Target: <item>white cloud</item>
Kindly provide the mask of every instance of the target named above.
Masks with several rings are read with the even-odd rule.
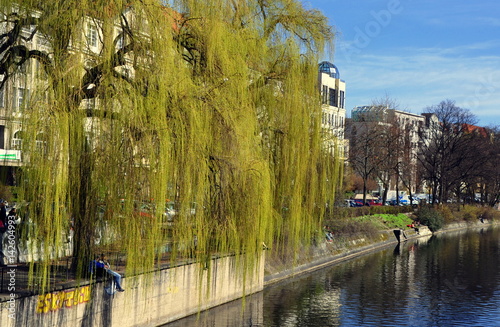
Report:
[[[423,54],[429,54],[442,56],[447,55],[454,55],[461,56],[465,55],[470,52],[478,51],[483,52],[487,50],[498,50],[500,47],[500,40],[487,40],[489,41],[478,42],[450,47],[445,48],[443,47],[421,48],[406,48],[401,50],[412,52],[417,52]]]
[[[387,94],[400,102],[403,108],[413,112],[420,113],[424,107],[436,104],[445,99],[455,100],[459,106],[470,109],[484,124],[482,116],[488,116],[492,123],[500,125],[500,111],[498,107],[500,103],[500,56],[482,56],[468,57],[456,54],[464,53],[464,49],[494,48],[498,42],[484,42],[447,49],[404,49],[400,51],[394,51],[395,55],[360,55],[355,58],[352,63],[344,67],[339,63],[343,79],[347,82],[346,102],[349,109],[355,106],[369,104],[374,99],[383,97]]]

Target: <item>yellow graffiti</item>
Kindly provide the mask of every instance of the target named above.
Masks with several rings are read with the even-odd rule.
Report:
[[[64,307],[66,308],[70,308],[79,304],[87,302],[90,300],[90,286],[89,285],[71,290],[50,293],[38,296],[38,300],[37,304],[36,313],[46,313],[50,311],[56,311]]]
[[[179,287],[175,286],[173,287],[167,287],[167,293],[178,293],[179,291]]]

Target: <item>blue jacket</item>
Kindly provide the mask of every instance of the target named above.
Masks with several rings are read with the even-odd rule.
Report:
[[[89,269],[90,273],[93,274],[98,277],[102,277],[103,276],[106,269],[105,270],[105,266],[108,264],[100,260],[92,260]]]

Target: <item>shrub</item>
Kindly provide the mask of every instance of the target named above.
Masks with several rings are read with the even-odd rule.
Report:
[[[479,208],[473,206],[467,205],[465,206],[464,206],[461,212],[462,214],[462,219],[466,221],[474,221],[478,219],[480,214],[479,212]]]
[[[378,235],[378,230],[374,224],[369,221],[356,220],[350,219],[333,219],[325,222],[333,232],[334,236],[337,235],[351,236],[362,235],[369,238],[372,238]]]
[[[451,210],[453,209],[449,206],[445,205],[446,206],[440,206],[437,210],[441,215],[443,218],[445,223],[450,223],[454,221],[459,220],[457,214],[453,212],[457,210]]]
[[[372,206],[370,207],[366,206],[361,207],[334,207],[326,213],[326,218],[333,219],[340,219],[358,217],[370,215],[387,214],[397,215],[401,213],[405,213],[412,212],[413,208],[409,206]]]
[[[424,206],[426,207],[421,207],[416,213],[417,218],[420,222],[422,224],[427,226],[433,232],[438,230],[442,227],[444,223],[444,219],[441,213],[437,210],[432,207]]]
[[[370,207],[370,213],[371,215],[378,214],[388,214],[397,215],[401,213],[404,213],[413,212],[413,208],[410,206],[374,206]]]
[[[494,220],[500,220],[500,211],[496,210],[495,208],[489,207],[484,207],[479,209],[478,215],[485,219],[493,221]]]
[[[6,185],[0,184],[0,199],[3,199],[9,201],[9,202],[13,200],[13,195],[11,191],[11,187]]]

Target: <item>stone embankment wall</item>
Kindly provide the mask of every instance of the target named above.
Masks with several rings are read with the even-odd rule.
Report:
[[[264,256],[254,272],[243,279],[234,257],[225,257],[213,260],[211,270],[205,269],[196,263],[163,270],[159,272],[124,278],[123,285],[127,291],[110,295],[104,290],[104,283],[87,284],[79,287],[45,294],[20,298],[0,303],[0,327],[39,326],[117,326],[121,327],[132,326],[155,326],[173,321],[212,307],[240,298],[243,293],[250,294],[263,290],[264,270]]]

